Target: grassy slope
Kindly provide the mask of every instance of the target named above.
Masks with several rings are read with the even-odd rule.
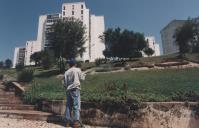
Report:
[[[109,73],[105,74],[91,75],[87,76],[86,80],[82,84],[82,99],[88,101],[119,101],[117,102],[123,101],[125,97],[141,101],[166,101],[179,100],[183,101],[188,100],[192,100],[191,98],[199,96],[199,78],[198,80],[199,72],[199,68],[193,68],[191,69],[186,69],[178,70],[174,69],[160,70],[138,71],[128,71],[120,73]],[[35,78],[34,82],[32,82],[32,85],[36,85],[35,88],[35,93],[33,93],[35,98],[43,98],[51,100],[52,99],[65,99],[64,89],[61,83],[61,81],[54,77],[50,78]],[[126,94],[123,86],[125,82],[128,86],[128,91]],[[30,98],[30,93],[27,93],[27,98]]]
[[[82,87],[83,97],[86,101],[88,98],[99,99],[103,99],[105,93],[106,94],[108,90],[104,87],[106,83],[115,82],[117,86],[121,86],[125,83],[127,83],[128,87],[128,97],[139,100],[144,101],[169,101],[173,100],[172,97],[178,98],[179,100],[186,100],[186,96],[183,97],[184,96],[182,95],[187,95],[188,93],[199,95],[199,80],[198,78],[199,74],[199,70],[198,68],[195,68],[191,69],[175,70],[173,69],[163,70],[137,71],[128,71],[120,73],[101,74],[101,75],[88,76],[86,81],[84,82]],[[178,97],[178,93],[182,98]],[[110,98],[110,94],[109,96],[105,98]],[[93,96],[88,96],[86,95],[91,95]],[[191,91],[195,91],[196,92],[191,92]],[[117,97],[120,98],[122,97]]]
[[[173,69],[161,70],[139,71],[128,71],[120,73],[114,73],[102,74],[87,76],[87,80],[82,83],[82,100],[109,100],[120,101],[124,99],[124,97],[130,97],[128,98],[144,101],[157,101],[186,100],[193,100],[189,98],[198,98],[199,94],[199,78],[198,80],[199,72],[199,68],[193,68],[191,69],[185,69],[177,70]],[[26,94],[26,99],[31,100],[43,98],[51,100],[52,99],[64,99],[65,97],[64,89],[60,80],[55,77],[53,71],[51,74],[45,77],[38,76],[34,80],[30,85],[28,90]],[[169,55],[165,56],[147,58],[143,58],[135,62],[158,63],[164,59],[171,58],[175,58],[177,55]],[[5,74],[16,77],[17,72],[14,69],[10,70],[1,70],[0,73]],[[187,57],[193,60],[199,61],[199,54],[188,54]],[[35,74],[43,73],[44,75],[47,75],[43,72],[49,72],[39,68],[32,68],[35,69]],[[125,82],[128,86],[128,91],[126,94],[122,87]],[[93,66],[93,62],[91,65],[85,64],[81,65],[85,68]]]

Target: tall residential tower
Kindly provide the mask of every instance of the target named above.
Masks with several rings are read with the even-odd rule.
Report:
[[[32,65],[34,65],[34,62],[31,62],[30,57],[33,53],[45,50],[45,48],[49,47],[49,42],[46,37],[50,29],[55,22],[60,19],[69,18],[73,18],[78,19],[82,22],[86,29],[86,35],[85,33],[86,41],[84,45],[85,49],[85,51],[82,56],[79,56],[78,59],[85,61],[87,60],[92,62],[96,60],[94,59],[100,58],[104,58],[103,51],[105,47],[104,43],[99,39],[99,36],[102,35],[105,30],[104,16],[96,16],[91,14],[89,9],[86,7],[85,2],[77,2],[73,3],[64,3],[62,6],[62,11],[60,15],[59,13],[42,15],[39,18],[38,29],[37,40],[33,41],[27,41],[26,45],[25,54],[24,64],[27,66]]]

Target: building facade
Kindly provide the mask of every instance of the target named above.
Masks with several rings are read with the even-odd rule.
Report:
[[[78,2],[74,3],[64,3],[62,6],[62,18],[73,18],[78,19],[83,22],[84,27],[85,25],[86,31],[86,35],[85,33],[86,41],[84,47],[86,48],[85,51],[81,57],[78,58],[83,61],[89,60],[90,61],[95,61],[95,59],[100,58],[104,58],[103,51],[105,49],[105,45],[103,44],[99,38],[100,34],[101,36],[105,30],[104,19],[104,17],[102,16],[97,16],[90,14],[90,11],[86,6],[84,2]]]
[[[176,43],[175,40],[174,36],[176,31],[176,29],[180,28],[185,22],[185,20],[174,20],[170,22],[167,26],[162,29],[160,33],[161,33],[162,42],[163,52],[164,55],[171,54],[179,52],[179,48]]]
[[[16,47],[14,51],[13,65],[13,69],[14,67],[15,69],[16,65],[20,64],[24,65],[25,53],[25,48],[23,47]]]
[[[145,37],[146,42],[147,41],[149,48],[150,48],[154,50],[154,54],[151,56],[160,56],[160,48],[158,43],[156,43],[155,37],[151,36],[147,37]],[[143,53],[143,56],[146,57],[147,57],[147,55]]]
[[[105,46],[104,44],[99,38],[100,34],[101,36],[105,30],[104,16],[98,16],[92,15],[90,14],[90,10],[86,7],[85,2],[77,2],[73,3],[64,3],[62,6],[62,11],[60,15],[59,13],[42,15],[39,18],[38,28],[37,39],[36,41],[27,41],[26,46],[24,63],[26,66],[33,65],[34,65],[34,62],[31,62],[30,57],[34,52],[38,52],[44,50],[46,49],[44,48],[50,47],[49,41],[47,40],[46,36],[50,30],[52,26],[57,20],[67,18],[73,18],[78,19],[83,22],[83,26],[84,25],[86,29],[85,38],[86,36],[86,41],[84,45],[85,49],[85,52],[80,56],[76,59],[83,61],[89,60],[87,61],[95,61],[95,59],[100,58],[104,58],[103,53],[104,48],[105,50]]]
[[[41,50],[41,45],[36,41],[27,41],[26,43],[25,54],[24,65],[27,66],[35,65],[35,62],[31,61],[31,55],[35,53],[36,52],[40,52]]]

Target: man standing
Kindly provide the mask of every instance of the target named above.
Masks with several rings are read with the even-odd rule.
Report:
[[[64,85],[66,89],[67,93],[67,97],[66,112],[66,118],[67,124],[66,122],[66,127],[69,127],[71,122],[74,122],[74,126],[75,128],[79,127],[80,117],[80,88],[81,90],[80,84],[80,80],[84,80],[85,79],[85,75],[86,74],[82,73],[81,69],[76,67],[76,62],[75,60],[71,60],[70,62],[69,60],[69,69],[65,72],[64,79]],[[72,109],[73,111],[73,115],[71,115]]]

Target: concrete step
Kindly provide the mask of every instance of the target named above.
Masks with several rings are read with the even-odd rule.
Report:
[[[61,117],[60,116],[56,116],[51,113],[36,111],[30,111],[26,110],[28,111],[20,110],[0,110],[0,117],[12,118],[17,119],[21,119],[36,120],[44,121],[57,122],[61,120]]]
[[[0,101],[5,101],[10,100],[8,101],[13,100],[11,101],[16,100],[22,100],[18,97],[0,97]]]
[[[22,104],[24,102],[20,100],[2,100],[1,102],[0,100],[0,104]]]
[[[15,92],[0,92],[0,97],[2,98],[11,97],[15,97]]]
[[[35,106],[33,105],[29,105],[17,104],[19,105],[15,104],[0,104],[0,110],[34,110],[35,108]]]

